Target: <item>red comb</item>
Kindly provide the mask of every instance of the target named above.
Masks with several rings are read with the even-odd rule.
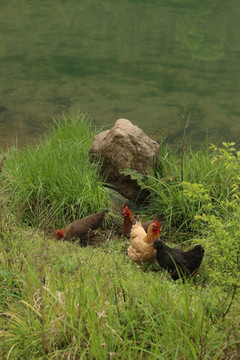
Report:
[[[158,228],[152,231],[156,234],[157,234],[161,231],[161,227],[159,223],[156,221],[154,223],[157,227]]]
[[[63,236],[58,228],[56,231],[56,235],[60,237],[61,239]]]
[[[123,215],[126,216],[129,214],[129,210],[128,206],[125,206],[123,211]]]

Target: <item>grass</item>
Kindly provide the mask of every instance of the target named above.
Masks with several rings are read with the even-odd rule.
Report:
[[[183,161],[182,173],[181,172],[181,161],[179,151],[170,152],[167,146],[162,145],[160,161],[155,166],[154,174],[144,176],[128,169],[125,173],[130,175],[134,179],[136,179],[141,187],[148,190],[150,194],[149,199],[149,204],[145,210],[150,218],[158,213],[165,213],[165,215],[169,229],[179,232],[184,231],[191,232],[194,217],[203,213],[204,209],[203,194],[198,187],[196,189],[197,193],[189,199],[184,192],[182,183],[201,184],[203,190],[206,189],[214,206],[212,212],[216,215],[228,221],[233,215],[232,210],[227,206],[223,206],[224,203],[231,202],[234,195],[232,178],[233,170],[216,151],[211,151],[208,147],[193,151],[190,147],[186,150]],[[183,182],[182,179],[182,174],[183,172]],[[229,155],[232,155],[230,151]]]
[[[8,205],[12,212],[18,212],[18,217],[26,223],[35,226],[49,226],[56,227],[62,225],[62,222],[68,223],[92,213],[101,211],[108,206],[109,198],[109,194],[104,185],[104,181],[99,174],[99,167],[96,162],[90,163],[88,153],[90,147],[93,139],[97,132],[85,115],[77,115],[70,118],[63,117],[61,123],[54,123],[50,137],[43,142],[33,147],[28,147],[25,149],[12,148],[8,154],[3,169],[5,192],[8,198]]]
[[[237,359],[240,343],[238,328],[240,317],[238,304],[234,297],[231,305],[231,296],[210,284],[203,286],[199,280],[200,276],[205,276],[201,272],[196,282],[183,284],[179,281],[174,283],[165,272],[153,273],[149,270],[142,271],[129,261],[126,255],[126,243],[120,241],[112,234],[107,241],[95,247],[80,248],[78,244],[45,239],[40,232],[36,233],[27,228],[19,233],[17,228],[8,233],[3,232],[1,243],[2,284],[1,289],[1,332],[0,345],[2,358],[15,359],[179,359]]]
[[[53,229],[74,220],[111,206],[113,191],[108,190],[99,172],[100,164],[89,162],[88,152],[94,136],[98,131],[84,115],[77,115],[54,124],[51,135],[43,142],[33,147],[22,149],[13,148],[9,150],[0,175],[0,359],[55,359],[147,359],[232,360],[239,359],[240,347],[239,323],[240,313],[238,301],[240,284],[239,245],[240,228],[239,185],[240,155],[231,144],[225,144],[224,149],[202,150],[194,152],[190,149],[185,152],[182,165],[178,153],[170,153],[166,147],[162,149],[161,162],[156,165],[155,172],[147,177],[132,172],[131,176],[136,178],[142,187],[150,191],[149,203],[144,204],[144,216],[146,220],[157,213],[165,213],[166,219],[162,234],[169,236],[168,231],[172,232],[175,242],[181,242],[181,247],[188,248],[198,242],[204,246],[205,254],[198,276],[191,282],[172,281],[171,277],[154,264],[155,273],[149,265],[139,269],[127,256],[128,241],[119,238],[113,230],[105,229],[101,234],[102,241],[85,247],[78,242],[65,242],[55,239]],[[46,228],[50,231],[46,237]]]

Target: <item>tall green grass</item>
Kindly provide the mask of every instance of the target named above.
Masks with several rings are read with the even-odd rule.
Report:
[[[162,236],[183,244],[183,248],[193,243],[201,243],[205,250],[206,255],[203,260],[210,270],[208,276],[213,282],[230,291],[240,287],[240,268],[239,264],[240,254],[240,225],[240,208],[239,204],[240,194],[240,152],[236,150],[233,143],[223,143],[223,148],[217,148],[213,145],[209,148],[193,152],[190,148],[186,151],[181,167],[181,159],[178,153],[169,153],[166,147],[162,149],[160,162],[155,166],[155,173],[145,176],[130,170],[126,171],[132,178],[136,179],[141,187],[149,190],[149,205],[145,208],[151,218],[160,212],[165,214],[164,232]]]
[[[108,193],[104,185],[104,181],[99,174],[99,167],[96,162],[90,163],[88,152],[94,137],[97,133],[97,129],[93,127],[87,117],[81,114],[73,116],[69,118],[64,117],[60,122],[54,122],[51,132],[46,140],[35,146],[29,146],[25,149],[11,148],[7,155],[2,174],[2,182],[4,185],[4,193],[7,197],[9,207],[23,222],[36,226],[63,226],[63,222],[67,223],[95,212],[101,211],[108,207],[109,199]]]
[[[125,173],[136,179],[141,187],[148,190],[150,194],[149,199],[149,204],[146,208],[149,217],[154,216],[158,213],[165,213],[165,217],[169,228],[174,228],[178,231],[190,231],[195,216],[203,213],[204,209],[203,198],[200,188],[196,187],[196,195],[190,199],[185,193],[182,184],[184,182],[201,185],[203,190],[208,192],[214,206],[212,210],[214,214],[226,220],[230,219],[232,215],[231,209],[226,206],[226,201],[231,201],[233,196],[233,181],[231,180],[233,176],[233,170],[223,159],[218,158],[218,154],[207,147],[196,151],[188,148],[185,152],[181,166],[181,154],[177,151],[170,153],[167,146],[162,146],[160,161],[156,164],[154,173],[144,176],[128,169]]]
[[[64,118],[60,124],[56,123],[49,138],[43,144],[22,150],[14,149],[9,153],[1,174],[0,211],[0,359],[57,359],[168,359],[211,360],[239,359],[240,345],[239,327],[240,317],[238,300],[239,294],[239,159],[231,154],[221,158],[208,152],[186,153],[184,157],[183,170],[185,185],[181,185],[181,172],[178,154],[162,153],[162,159],[154,174],[145,178],[136,174],[137,180],[150,190],[150,203],[144,210],[153,216],[158,212],[165,212],[167,225],[186,230],[196,214],[205,224],[204,238],[199,226],[197,230],[206,252],[198,276],[193,283],[172,282],[170,275],[160,270],[157,274],[147,269],[143,271],[130,261],[126,254],[128,243],[115,237],[113,233],[106,232],[105,240],[97,246],[80,247],[79,244],[52,240],[43,235],[40,229],[16,226],[16,213],[26,224],[41,225],[56,224],[100,210],[108,204],[108,194],[99,175],[97,163],[89,163],[88,150],[96,131],[84,116],[68,119]]]

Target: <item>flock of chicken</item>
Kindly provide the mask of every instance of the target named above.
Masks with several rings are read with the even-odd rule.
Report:
[[[132,212],[126,204],[123,211],[124,221],[122,227],[122,236],[126,237],[130,236],[131,245],[128,248],[128,255],[131,260],[139,265],[143,263],[153,263],[157,261],[161,268],[167,270],[174,281],[180,278],[184,279],[193,276],[197,273],[202,261],[204,254],[204,250],[201,245],[197,245],[192,249],[188,251],[184,251],[178,248],[172,248],[163,243],[159,238],[159,233],[161,230],[161,226],[163,219],[162,213],[151,220],[142,224],[138,215],[135,220]],[[79,238],[82,240],[86,240],[95,236],[108,210],[105,210],[100,213],[91,215],[82,219],[75,221],[63,229],[55,231],[57,236],[64,239]]]

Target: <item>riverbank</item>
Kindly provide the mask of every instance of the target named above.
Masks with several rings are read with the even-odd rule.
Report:
[[[136,210],[147,219],[157,213],[165,213],[165,221],[161,237],[167,238],[170,246],[179,246],[186,250],[198,242],[205,248],[205,255],[198,275],[192,283],[173,282],[168,274],[163,271],[154,272],[146,265],[142,271],[127,256],[128,241],[118,237],[119,219],[112,205],[113,189],[109,189],[99,175],[99,164],[90,164],[88,160],[88,150],[97,131],[84,116],[67,118],[55,125],[50,136],[38,146],[22,150],[14,148],[8,154],[1,173],[1,212],[0,220],[1,232],[0,279],[1,283],[0,352],[2,358],[13,359],[164,359],[238,359],[240,348],[239,328],[240,313],[238,304],[240,277],[239,259],[240,209],[238,201],[240,193],[239,185],[240,155],[234,148],[234,144],[223,144],[222,148],[207,148],[195,153],[188,148],[184,153],[178,152],[170,153],[166,145],[162,145],[161,160],[156,166],[154,174],[144,177],[134,173],[129,174],[137,179],[142,188],[147,188],[151,195],[147,202]],[[76,219],[101,210],[107,206],[110,210],[110,216],[101,235],[102,241],[83,247],[80,243],[57,241],[53,230]]]

